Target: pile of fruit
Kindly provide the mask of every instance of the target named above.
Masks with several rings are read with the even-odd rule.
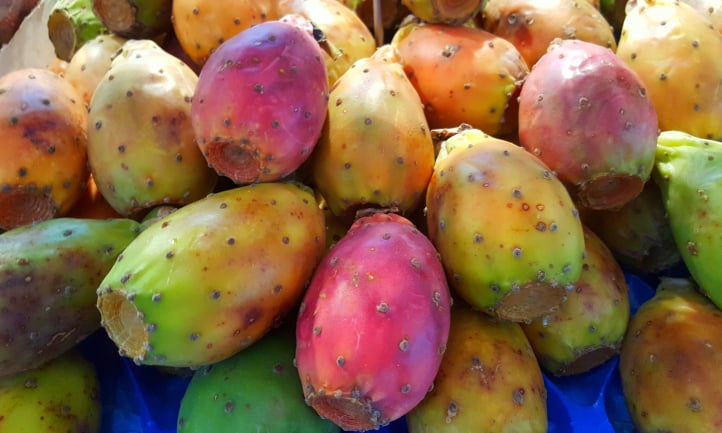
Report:
[[[715,432],[722,421],[722,383],[716,369],[722,356],[722,229],[722,5],[718,1],[642,0],[619,1],[555,0],[224,0],[61,0],[36,3],[13,1],[2,12],[6,44],[32,7],[49,7],[45,31],[55,58],[43,67],[18,67],[0,78],[0,431],[100,431],[102,413],[97,368],[79,348],[98,333],[140,368],[189,378],[177,415],[177,432],[369,431],[403,420],[408,433],[467,432],[549,432],[546,376],[575,378],[618,358],[624,402],[639,432],[682,431]],[[633,312],[625,271],[657,278],[656,293]]]

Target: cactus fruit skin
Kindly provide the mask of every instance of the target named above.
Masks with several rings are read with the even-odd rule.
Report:
[[[401,3],[409,9],[412,14],[425,22],[434,23],[442,23],[454,25],[461,25],[466,23],[477,15],[481,10],[484,2],[480,0],[402,0]]]
[[[519,96],[519,137],[521,145],[544,161],[570,189],[581,205],[594,209],[606,209],[620,207],[638,195],[651,174],[658,131],[658,118],[651,100],[646,94],[645,86],[637,74],[609,49],[589,42],[578,40],[562,40],[553,44],[550,49],[536,64],[526,79]]]
[[[585,254],[582,273],[558,310],[535,320],[521,325],[529,341],[542,368],[551,373],[558,376],[580,374],[600,365],[619,353],[630,316],[629,290],[621,268],[609,249],[596,234],[584,225],[585,247]]]
[[[451,324],[447,348],[432,389],[423,401],[407,414],[406,419],[409,433],[452,433],[471,432],[500,433],[504,432],[527,433],[546,433],[548,425],[545,384],[540,367],[530,344],[518,323],[497,320],[471,308],[463,302],[456,302],[451,310]]]
[[[657,288],[655,296],[643,303],[630,321],[628,335],[625,339],[620,353],[619,368],[623,393],[633,423],[639,433],[674,432],[709,433],[718,432],[722,417],[718,409],[722,403],[722,382],[718,373],[719,364],[722,357],[722,312],[697,291],[693,281],[686,279],[663,278]]]
[[[276,8],[277,0],[235,0],[213,1],[185,0],[172,0],[172,21],[174,32],[182,48],[197,65],[203,66],[211,54],[224,42],[244,30],[263,22],[279,18]]]
[[[664,131],[660,133],[657,146],[654,178],[661,190],[671,229],[677,248],[687,269],[701,289],[718,307],[722,308],[722,279],[719,272],[720,262],[719,252],[722,247],[722,233],[719,228],[719,222],[722,217],[722,187],[719,180],[722,173],[719,163],[722,158],[722,142],[704,139],[679,131]]]
[[[32,68],[16,70],[0,77],[0,135],[4,144],[0,147],[0,229],[7,230],[23,225],[64,215],[79,198],[89,175],[87,167],[87,124],[88,114],[80,96],[73,86],[53,72],[43,69]]]
[[[681,257],[674,240],[665,206],[660,189],[656,182],[651,179],[646,182],[641,193],[619,209],[605,210],[592,210],[579,207],[581,220],[597,235],[612,252],[620,265],[635,272],[651,275],[662,273],[681,264]]]
[[[138,222],[126,219],[95,220],[63,217],[15,228],[0,235],[0,377],[7,376],[35,367],[67,351],[99,328],[100,317],[96,308],[96,289],[121,252],[138,235]]]
[[[54,5],[48,18],[47,25],[48,36],[53,46],[56,57],[69,62],[74,54],[87,42],[102,34],[108,34],[109,30],[94,12],[92,8],[92,0],[58,0]]]
[[[98,305],[104,327],[122,354],[141,364],[175,367],[196,367],[223,360],[252,344],[284,319],[285,315],[299,302],[308,281],[325,248],[325,230],[323,216],[310,189],[301,185],[286,183],[261,183],[225,190],[184,206],[145,228],[120,256],[99,286]]]
[[[149,39],[157,37],[172,29],[171,15],[173,0],[92,0],[92,7],[94,12],[105,26],[113,33],[128,39]]]
[[[557,38],[582,40],[606,47],[615,52],[616,42],[612,28],[598,8],[588,1],[565,0],[542,1],[526,0],[489,0],[485,2],[481,17],[481,27],[492,33],[512,42],[519,51],[528,66],[532,67],[547,50],[550,44]]]
[[[281,432],[314,433],[338,433],[341,429],[330,421],[322,419],[305,403],[294,361],[295,337],[292,328],[284,326],[271,332],[252,346],[228,359],[200,369],[195,372],[182,398],[178,418],[178,433],[204,433],[212,431],[220,433],[243,432],[274,433]]]
[[[411,22],[401,27],[395,34],[391,42],[399,51],[406,72],[424,104],[429,125],[433,129],[457,127],[464,122],[491,135],[509,134],[517,130],[516,101],[522,81],[530,70],[513,44],[482,29],[444,24],[428,24]]]
[[[629,2],[616,53],[643,81],[659,118],[659,130],[677,130],[703,138],[722,140],[722,94],[719,90],[719,82],[722,75],[722,57],[717,54],[722,51],[722,33],[712,25],[708,18],[683,1],[661,0],[639,0],[634,2]]]
[[[81,355],[79,351],[74,349],[36,368],[12,376],[0,378],[0,414],[2,414],[0,428],[3,432],[22,433],[55,432],[100,433],[102,405],[100,399],[100,385],[95,366]]]
[[[405,218],[397,214],[376,213],[358,218],[346,234],[326,255],[315,273],[301,305],[296,324],[296,364],[307,402],[321,415],[347,430],[369,430],[377,428],[403,416],[426,395],[437,372],[448,337],[451,300],[448,287],[438,255],[430,241]]]
[[[392,45],[384,45],[370,57],[358,61],[334,85],[329,96],[328,115],[322,134],[311,157],[312,181],[327,201],[329,207],[335,215],[348,216],[365,207],[393,208],[402,215],[408,215],[423,202],[424,192],[433,170],[434,150],[429,128],[420,98],[404,72],[397,52]]]
[[[584,249],[583,229],[577,210],[568,192],[547,166],[531,153],[510,142],[492,137],[476,129],[464,129],[443,142],[427,192],[426,200],[429,237],[439,252],[453,290],[474,307],[501,318],[518,322],[532,320],[559,307],[566,295],[567,289],[581,274]]]
[[[328,83],[326,68],[319,45],[305,29],[297,25],[276,20],[264,22],[247,29],[224,42],[209,58],[203,66],[192,102],[191,117],[197,143],[208,163],[217,172],[239,184],[280,180],[295,171],[311,154],[321,133],[327,113]],[[296,16],[299,22],[306,21],[302,17]]]
[[[208,165],[194,141],[194,133],[191,122],[191,101],[199,78],[186,64],[164,51],[152,40],[129,40],[123,44],[121,52],[112,59],[111,66],[96,87],[89,106],[88,161],[97,186],[110,205],[122,216],[136,218],[148,209],[160,204],[184,205],[204,197],[213,190],[218,176]]]
[[[109,34],[101,34],[88,41],[74,53],[72,57],[69,61],[64,73],[65,79],[79,91],[85,103],[89,105],[96,87],[110,68],[112,63],[113,56],[119,51],[126,40],[117,35]]]

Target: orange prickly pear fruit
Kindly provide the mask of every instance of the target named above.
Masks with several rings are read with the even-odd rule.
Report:
[[[490,136],[477,129],[464,129],[443,142],[426,195],[427,217],[429,236],[439,252],[452,288],[472,306],[499,318],[520,322],[532,320],[559,308],[573,284],[581,275],[584,250],[583,228],[577,210],[566,188],[547,166],[535,156],[513,143]]]
[[[174,32],[182,48],[198,66],[203,66],[207,59],[218,47],[222,43],[242,31],[262,22],[279,18],[276,12],[276,1],[266,0],[239,0],[217,1],[185,0],[173,0],[172,5],[172,21]]]
[[[348,216],[363,208],[390,208],[406,216],[422,203],[426,186],[433,170],[434,150],[429,127],[417,92],[404,73],[396,49],[388,44],[379,48],[371,57],[359,60],[335,83],[329,95],[328,114],[323,132],[311,158],[311,171],[314,183],[326,200],[331,211],[338,216]]]
[[[16,70],[0,77],[0,135],[4,144],[0,147],[0,230],[8,230],[18,226],[49,219],[66,214],[81,195],[89,175],[87,164],[87,112],[81,96],[72,85],[63,78],[49,70],[32,68]]]
[[[516,129],[517,122],[516,109],[516,98],[521,87],[521,82],[530,70],[518,50],[512,43],[483,29],[466,26],[456,26],[448,24],[429,24],[412,21],[401,27],[394,35],[391,44],[398,49],[404,69],[423,102],[429,125],[432,129],[457,127],[464,122],[491,135],[512,134]]]

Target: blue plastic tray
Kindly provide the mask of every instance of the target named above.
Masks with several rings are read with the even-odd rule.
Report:
[[[86,354],[98,367],[103,406],[102,433],[175,433],[180,401],[191,378],[161,372],[156,368],[138,366],[128,359],[118,356],[116,348],[103,331],[99,331],[87,339],[81,346]],[[615,357],[604,364],[584,374],[560,378],[545,375],[548,398],[549,433],[630,433],[634,431],[624,400],[617,366],[619,357]],[[657,277],[643,277],[627,273],[625,277],[629,286],[631,314],[635,313],[640,304],[653,295]],[[401,419],[378,431],[387,433],[407,433],[405,421]]]

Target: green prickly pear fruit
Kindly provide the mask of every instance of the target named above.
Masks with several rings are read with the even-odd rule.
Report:
[[[100,35],[109,33],[109,29],[102,22],[92,9],[92,0],[58,0],[53,6],[47,21],[48,36],[53,46],[56,57],[69,62],[73,56],[84,44]]]
[[[128,39],[151,39],[162,35],[172,29],[171,14],[173,0],[92,0],[92,7],[94,12],[102,22],[115,34]]]
[[[0,432],[7,433],[71,432],[80,433],[99,433],[101,425],[101,407],[99,383],[95,366],[81,355],[78,350],[74,349],[36,368],[7,377],[0,378]]]
[[[463,129],[443,142],[427,192],[426,201],[429,236],[440,253],[452,288],[472,306],[500,318],[516,321],[529,321],[557,309],[566,296],[568,288],[581,274],[584,249],[583,229],[578,213],[567,190],[549,168],[535,156],[513,143],[490,136],[477,129]]]
[[[285,326],[271,332],[252,346],[228,359],[200,369],[195,372],[182,398],[178,418],[178,433],[204,433],[208,432],[227,433],[244,433],[248,432],[267,433],[287,432],[306,433],[337,433],[341,429],[330,421],[320,417],[305,403],[300,381],[294,364],[295,338],[292,330]]]
[[[547,371],[557,376],[579,374],[601,365],[619,352],[629,319],[630,313],[628,290],[623,271],[609,249],[598,236],[585,226],[584,230],[585,242],[585,253],[581,275],[558,310],[521,326],[527,336],[541,366]]]
[[[654,178],[661,190],[673,237],[683,262],[702,291],[711,299],[714,304],[722,308],[722,274],[719,270],[721,264],[722,232],[719,228],[719,222],[722,217],[722,185],[720,181],[722,174],[722,142],[704,139],[679,131],[663,131],[658,137]]]
[[[248,347],[281,321],[299,301],[318,261],[325,250],[325,231],[323,214],[309,188],[292,183],[261,183],[225,190],[182,207],[149,226],[125,249],[99,286],[98,303],[103,326],[122,354],[141,364],[181,367],[197,367],[223,360]]]
[[[722,423],[722,413],[718,408],[722,406],[722,377],[719,373],[720,360],[722,356],[722,312],[697,291],[693,282],[688,279],[663,278],[654,296],[642,304],[630,321],[627,335],[622,346],[619,361],[619,369],[623,394],[633,423],[639,433],[676,432],[717,433]]]
[[[393,209],[400,214],[408,215],[423,202],[424,193],[433,169],[434,149],[429,128],[419,96],[405,74],[396,49],[389,44],[381,47],[370,57],[357,61],[334,85],[329,95],[326,124],[312,156],[311,168],[314,184],[325,198],[332,213],[341,216],[348,216],[363,208],[378,208]]]
[[[100,327],[100,317],[96,308],[96,289],[121,252],[138,234],[138,223],[128,219],[97,220],[74,218],[57,218],[16,228],[0,235],[0,377],[36,367],[68,350]]]
[[[509,432],[522,433],[546,433],[548,428],[546,394],[542,372],[530,344],[518,323],[498,320],[474,310],[462,302],[456,302],[451,310],[451,326],[446,350],[432,389],[422,401],[406,415],[408,433],[449,433],[472,432],[497,433]]]
[[[191,101],[198,79],[197,75],[183,62],[163,50],[152,40],[128,40],[112,61],[111,66],[97,86],[90,102],[88,126],[88,158],[93,177],[99,189],[110,205],[123,216],[135,218],[154,206],[162,204],[184,205],[204,197],[213,190],[218,176],[208,165],[195,142],[191,119]]]
[[[722,33],[712,25],[708,18],[686,2],[670,0],[638,0],[628,2],[624,21],[616,53],[631,69],[635,71],[644,83],[659,119],[659,130],[678,130],[703,138],[722,140],[722,92],[718,89],[722,70]]]
[[[78,90],[86,104],[89,105],[96,87],[110,67],[112,63],[113,56],[119,51],[126,40],[116,35],[110,34],[101,34],[88,41],[74,53],[72,57],[69,61],[64,73],[65,79]]]

